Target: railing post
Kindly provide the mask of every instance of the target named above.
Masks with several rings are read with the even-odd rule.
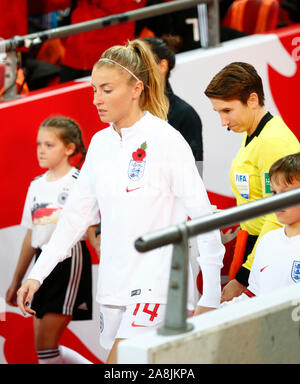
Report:
[[[220,28],[219,9],[218,0],[211,0],[207,3],[208,25],[208,43],[207,48],[213,47],[217,47],[220,43]]]
[[[189,258],[188,235],[187,227],[183,224],[178,226],[181,233],[181,241],[174,243],[173,250],[169,284],[167,306],[165,315],[164,326],[158,329],[158,334],[165,335],[172,335],[187,332],[193,329],[193,325],[186,322],[187,314],[187,298],[188,276],[188,265],[189,267],[188,258]]]
[[[15,99],[18,97],[17,92],[16,77],[17,79],[17,63],[18,63],[16,51],[11,51],[6,53],[6,57],[4,60],[5,67],[4,82],[4,93],[2,97],[1,96],[1,101],[5,101]]]

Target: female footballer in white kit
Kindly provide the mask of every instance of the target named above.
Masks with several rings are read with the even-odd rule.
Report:
[[[28,279],[18,292],[18,303],[23,313],[32,313],[29,305],[35,292],[57,263],[65,258],[73,244],[79,239],[89,225],[94,223],[101,210],[101,259],[99,267],[98,289],[96,298],[100,305],[101,316],[100,323],[101,333],[100,344],[110,350],[107,363],[116,362],[116,349],[119,341],[144,331],[146,327],[157,327],[163,321],[166,304],[172,252],[172,246],[163,247],[141,254],[134,249],[134,241],[143,234],[187,221],[188,216],[195,218],[212,212],[205,188],[197,170],[191,149],[180,133],[166,122],[168,103],[164,93],[163,81],[152,52],[145,43],[135,39],[124,46],[114,46],[104,52],[92,70],[92,85],[94,92],[94,103],[103,122],[110,122],[109,127],[95,134],[89,147],[86,159],[75,187],[70,195],[55,232],[31,272]],[[198,304],[197,314],[219,306],[221,293],[220,274],[224,252],[219,231],[214,231],[197,237],[200,255],[199,262],[203,276],[203,294]],[[190,301],[188,309],[194,310],[194,304]]]

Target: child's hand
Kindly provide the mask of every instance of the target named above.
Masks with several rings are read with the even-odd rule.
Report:
[[[100,262],[100,251],[101,237],[101,233],[97,233],[98,225],[94,226],[90,226],[87,231],[88,240],[91,245],[95,250],[97,254],[99,260]]]
[[[237,281],[238,280],[233,279],[223,288],[221,298],[221,303],[232,300],[234,297],[238,297],[239,296],[245,291],[246,287]]]
[[[216,309],[214,308],[201,306],[197,306],[194,312],[194,316],[198,316],[198,315],[211,311]]]
[[[30,308],[30,305],[32,301],[34,293],[38,290],[41,284],[37,280],[31,279],[29,279],[25,281],[25,282],[18,291],[17,294],[17,303],[19,307],[24,315],[25,316],[28,312],[28,314],[35,315],[35,311]]]

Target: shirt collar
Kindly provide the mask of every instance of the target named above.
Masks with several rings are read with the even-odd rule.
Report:
[[[130,138],[134,136],[138,133],[140,133],[145,125],[145,119],[148,119],[149,112],[148,111],[144,111],[144,116],[139,120],[131,126],[126,128],[121,128],[122,140],[130,139]],[[114,124],[110,123],[110,127],[113,132],[120,137],[118,133],[114,130],[113,125]]]
[[[256,129],[251,136],[247,136],[245,144],[246,147],[253,139],[253,138],[258,136],[261,132],[264,127],[267,123],[267,122],[273,118],[273,115],[269,112],[267,112],[262,118],[259,123]]]

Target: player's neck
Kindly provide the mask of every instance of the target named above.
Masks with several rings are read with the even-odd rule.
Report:
[[[46,178],[46,180],[49,181],[49,182],[58,180],[66,175],[71,169],[72,168],[70,164],[68,163],[63,163],[54,168],[49,169]]]
[[[295,223],[288,225],[285,226],[285,233],[287,237],[292,237],[300,235],[300,222],[295,222]]]
[[[138,121],[142,118],[144,117],[144,113],[140,108],[138,105],[130,114],[129,114],[118,121],[113,123],[113,127],[116,132],[122,137],[121,130],[122,129],[128,128],[132,126]]]
[[[247,133],[248,136],[250,136],[254,133],[258,126],[260,122],[264,116],[267,112],[268,111],[264,108],[266,107],[259,107],[254,115],[253,123],[252,126]]]

